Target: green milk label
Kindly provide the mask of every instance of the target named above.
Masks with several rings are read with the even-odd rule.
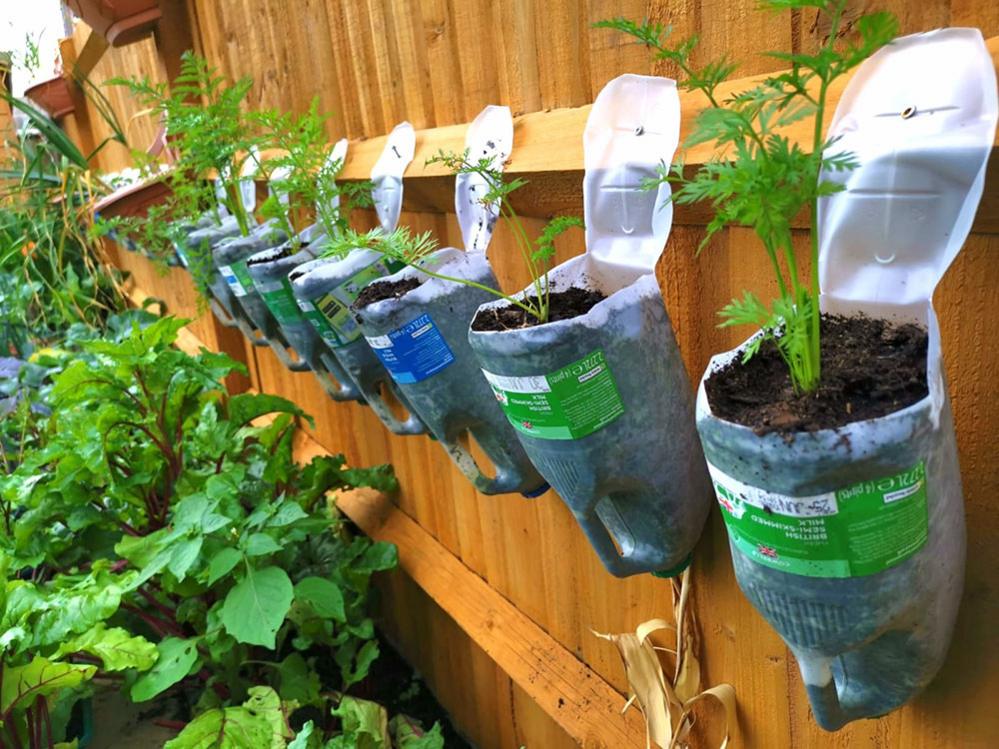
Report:
[[[602,350],[596,350],[589,355],[550,374],[524,377],[502,376],[483,370],[503,410],[511,423],[518,431],[541,439],[568,440],[580,439],[601,429],[623,414],[625,410],[613,376]]]
[[[362,334],[350,307],[368,283],[389,273],[385,263],[379,260],[363,268],[327,293],[317,298],[310,300],[298,299],[298,305],[305,316],[328,345],[335,347],[341,347],[358,339]]]
[[[231,265],[224,265],[219,267],[219,271],[225,281],[235,296],[240,297],[246,296],[254,287],[253,281],[248,269],[245,261],[240,261]]]
[[[877,480],[860,482],[838,491],[805,497],[790,497],[744,484],[709,464],[709,470],[730,538],[737,548],[759,564],[791,573],[810,577],[847,578],[873,574],[890,568],[909,558],[923,547],[928,537],[928,519],[925,463],[921,461],[909,470]]]
[[[256,286],[263,300],[278,322],[283,325],[293,325],[300,322],[303,316],[298,306],[287,277],[282,279],[262,284],[258,282]]]

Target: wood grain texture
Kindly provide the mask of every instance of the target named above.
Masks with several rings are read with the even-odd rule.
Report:
[[[231,75],[250,74],[265,84],[260,100],[303,111],[314,94],[335,111],[328,124],[329,136],[353,138],[351,163],[366,177],[362,159],[380,152],[379,138],[403,117],[460,150],[466,121],[488,103],[508,103],[519,115],[512,168],[530,176],[538,200],[579,215],[579,137],[583,113],[603,83],[624,72],[671,73],[666,65],[652,65],[645,48],[609,31],[590,29],[591,22],[619,13],[674,23],[677,33],[702,35],[701,62],[729,52],[745,76],[773,71],[779,65],[757,53],[773,45],[812,48],[822,32],[809,14],[756,14],[756,0],[501,1],[463,4],[454,0],[188,0],[199,48]],[[993,505],[999,478],[994,452],[999,436],[999,352],[990,333],[999,299],[999,236],[974,234],[941,283],[936,298],[963,469],[969,541],[965,594],[951,653],[938,679],[914,703],[882,719],[853,724],[835,735],[821,733],[812,721],[794,661],[781,641],[746,602],[735,583],[723,522],[715,512],[694,554],[694,590],[706,684],[730,681],[738,692],[740,715],[732,746],[778,748],[959,749],[996,746],[999,728],[993,697],[999,690],[999,650],[994,646],[999,594],[993,568],[999,525]],[[616,580],[605,573],[560,499],[551,493],[531,502],[514,496],[484,497],[471,490],[437,445],[424,437],[392,437],[364,406],[331,403],[309,374],[289,374],[264,348],[247,350],[253,386],[290,397],[317,417],[315,440],[357,464],[391,461],[401,478],[399,510],[496,592],[618,691],[627,690],[616,651],[589,630],[622,632],[670,611],[669,585],[649,577]],[[542,749],[578,743],[486,655],[492,635],[477,629],[478,644],[451,617],[462,590],[440,592],[441,602],[410,580],[385,586],[383,628],[418,667],[462,728],[479,746]],[[765,294],[773,285],[755,238],[743,230],[724,233],[695,260],[703,218],[693,214],[673,230],[657,272],[688,372],[696,382],[711,354],[734,346],[746,331],[717,330],[715,312],[744,286]],[[954,0],[893,0],[857,4],[895,9],[906,33],[944,23],[980,26],[987,37],[999,35],[997,4]],[[403,213],[402,224],[434,232],[443,243],[460,243],[445,175],[408,180],[408,205],[433,212]],[[191,287],[179,270],[160,277],[141,257],[122,257],[141,287],[186,314],[196,314]],[[503,288],[514,291],[527,283],[509,233],[501,226],[489,253]],[[94,71],[96,77],[150,68],[138,46],[108,52]],[[582,251],[582,236],[574,232],[558,242],[559,262]],[[982,209],[986,215],[999,214],[995,163]],[[211,345],[211,323],[202,318],[192,326]],[[351,220],[359,229],[372,226],[372,215],[357,211]],[[527,230],[538,232],[543,222],[530,218]],[[266,19],[274,33],[253,30]]]

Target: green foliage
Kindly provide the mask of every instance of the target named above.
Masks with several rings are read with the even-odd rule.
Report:
[[[109,85],[123,86],[144,105],[162,116],[170,146],[177,152],[174,167],[167,176],[173,193],[165,204],[152,207],[146,219],[119,219],[105,222],[101,229],[139,238],[144,250],[159,258],[171,254],[177,225],[186,222],[193,223],[205,210],[215,214],[220,222],[219,207],[223,206],[236,220],[243,235],[247,235],[256,222],[243,204],[240,192],[240,175],[255,151],[267,143],[253,118],[244,112],[244,104],[253,83],[248,77],[231,84],[202,58],[189,51],[182,56],[180,73],[172,83],[153,82],[147,77],[140,80],[115,78],[108,81]],[[192,266],[201,267],[199,261],[209,248],[191,247]],[[221,198],[209,181],[211,175],[220,185]],[[206,287],[205,279],[196,278],[202,287]]]
[[[325,741],[312,720],[305,724],[288,745],[288,749],[394,749],[443,749],[444,741],[440,726],[436,724],[428,731],[417,721],[405,715],[396,715],[389,721],[385,708],[377,703],[344,695],[339,703],[330,713],[340,720],[341,728],[339,734]]]
[[[342,456],[320,457],[303,466],[293,460],[292,449],[299,409],[280,397],[247,393],[230,395],[218,382],[239,367],[225,356],[203,351],[193,358],[172,347],[183,321],[164,317],[119,339],[82,342],[82,353],[58,372],[46,396],[52,412],[42,423],[38,444],[0,485],[10,521],[0,547],[14,572],[53,577],[62,598],[47,602],[30,587],[13,583],[7,598],[6,644],[50,656],[81,652],[101,660],[105,669],[125,667],[144,672],[129,683],[135,701],[151,700],[171,688],[204,689],[203,704],[220,706],[194,728],[217,721],[237,731],[245,716],[235,705],[255,699],[254,686],[270,685],[281,699],[324,705],[323,690],[343,690],[364,678],[378,651],[368,607],[371,574],[396,566],[395,547],[355,536],[325,501],[326,492],[364,485],[391,492],[397,485],[389,467],[347,468]],[[315,674],[315,659],[332,657],[341,674],[338,682],[321,684]],[[70,574],[75,565],[90,565],[86,576]]]
[[[286,746],[285,740],[294,736],[287,722],[287,717],[295,705],[281,701],[275,690],[265,687],[254,687],[249,690],[249,698],[239,706],[208,710],[189,723],[179,735],[165,744],[163,749],[266,749],[271,746],[280,749]]]
[[[109,189],[89,172],[89,160],[55,124],[31,105],[0,93],[1,97],[26,114],[28,122],[5,152],[9,158],[0,165],[0,355],[11,354],[21,357],[29,355],[34,342],[56,338],[63,329],[79,321],[100,329],[109,315],[123,306],[117,273],[103,265],[103,247],[89,235],[90,204]]]
[[[723,228],[734,225],[752,228],[762,242],[778,282],[779,297],[768,306],[749,290],[721,310],[722,326],[750,324],[760,327],[763,335],[745,351],[745,360],[755,354],[763,340],[773,340],[786,363],[796,392],[814,391],[820,380],[817,200],[841,188],[820,178],[821,171],[847,171],[857,166],[853,155],[836,150],[834,141],[824,139],[822,128],[830,85],[897,35],[897,21],[889,12],[863,15],[853,24],[854,36],[848,41],[839,38],[847,0],[767,0],[761,5],[770,10],[814,9],[829,20],[830,34],[814,53],[766,52],[790,66],[788,71],[768,77],[754,88],[725,95],[718,89],[736,68],[723,59],[698,68],[692,63],[697,37],[671,44],[669,27],[651,23],[638,24],[622,18],[597,23],[597,27],[612,28],[631,35],[656,51],[657,58],[671,62],[685,74],[679,85],[705,95],[709,106],[702,112],[684,146],[713,143],[716,156],[687,178],[680,163],[661,177],[679,186],[672,199],[680,204],[709,202],[714,212],[701,247]],[[800,258],[792,236],[792,221],[806,209],[811,215],[811,278],[802,278]],[[813,136],[807,150],[789,140],[784,129],[805,120]]]
[[[346,212],[340,201],[362,208],[371,206],[371,182],[337,184],[336,180],[342,170],[343,160],[330,160],[330,151],[324,125],[329,116],[320,114],[318,98],[314,98],[308,111],[301,116],[269,110],[252,114],[261,131],[268,134],[269,142],[278,152],[264,160],[263,169],[269,176],[272,194],[261,208],[262,216],[276,220],[293,240],[298,242],[292,219],[295,214],[315,210],[317,221],[327,236],[334,236],[347,228]]]
[[[9,561],[3,556],[0,566],[4,579],[0,592],[0,732],[0,744],[36,749],[50,746],[55,738],[62,738],[57,712],[59,704],[70,704],[86,693],[88,683],[99,674],[144,671],[154,663],[156,651],[152,643],[123,629],[107,627],[104,622],[116,614],[134,573],[116,574],[106,562],[96,562],[89,572],[58,576],[52,580],[24,579],[25,575],[10,576]],[[42,578],[39,570],[33,570],[33,577]]]
[[[502,171],[487,157],[471,162],[468,149],[461,155],[449,152],[439,151],[437,155],[428,160],[427,164],[442,163],[456,175],[473,174],[483,179],[488,188],[480,201],[485,205],[499,203],[500,214],[509,224],[525,267],[531,278],[534,293],[534,297],[511,297],[484,286],[491,293],[522,309],[542,323],[547,322],[549,313],[549,288],[548,277],[554,258],[554,242],[558,236],[573,227],[583,228],[583,221],[577,217],[567,216],[556,217],[546,225],[538,239],[532,243],[519,217],[509,200],[511,194],[527,184],[527,180],[518,177],[504,182]],[[460,279],[447,279],[463,283],[472,284]]]
[[[421,263],[438,249],[438,244],[429,231],[422,234],[414,234],[406,227],[401,227],[387,234],[378,228],[362,233],[349,228],[338,235],[330,238],[325,245],[321,257],[342,258],[355,249],[366,249],[374,251],[405,264],[423,267]]]
[[[362,234],[350,228],[326,242],[324,257],[342,257],[355,248],[370,249],[403,264],[420,268],[421,272],[429,276],[483,290],[520,308],[542,322],[547,322],[549,306],[548,274],[554,258],[556,238],[573,227],[583,228],[582,219],[570,216],[558,216],[548,222],[535,242],[530,241],[520,219],[508,201],[508,196],[527,182],[520,178],[503,183],[501,172],[491,167],[489,158],[484,158],[474,165],[467,161],[467,153],[461,157],[441,152],[427,163],[441,162],[458,173],[476,173],[488,181],[489,189],[482,199],[482,203],[500,202],[502,214],[510,224],[533,285],[535,297],[522,298],[506,295],[496,289],[474,281],[438,273],[428,268],[424,261],[438,248],[430,233],[414,234],[405,226],[387,234],[378,228]]]

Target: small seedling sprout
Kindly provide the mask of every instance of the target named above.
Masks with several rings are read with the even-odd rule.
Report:
[[[260,208],[262,217],[276,220],[292,239],[293,247],[297,249],[299,242],[292,220],[295,215],[311,210],[315,211],[317,222],[330,238],[347,229],[345,212],[337,202],[337,197],[355,207],[370,207],[372,185],[370,181],[338,183],[337,179],[343,167],[342,159],[328,160],[329,146],[324,127],[328,115],[320,114],[318,98],[314,98],[308,111],[300,116],[268,110],[251,115],[261,131],[268,134],[269,142],[278,152],[264,159],[262,170],[269,176],[272,193]]]
[[[388,234],[377,229],[364,234],[349,230],[334,241],[327,254],[331,256],[342,256],[354,248],[368,248],[406,265],[418,267],[421,272],[429,276],[483,290],[519,308],[542,324],[549,320],[550,292],[548,276],[555,253],[554,243],[558,236],[573,227],[583,227],[582,219],[571,216],[558,216],[549,221],[537,239],[532,243],[520,218],[510,203],[509,196],[528,182],[521,177],[504,182],[501,172],[488,157],[472,162],[467,149],[462,155],[442,151],[427,161],[427,165],[442,164],[456,174],[477,174],[485,181],[488,189],[480,200],[485,205],[499,203],[501,217],[506,219],[512,231],[524,264],[531,278],[534,296],[515,297],[483,284],[467,279],[441,274],[426,267],[422,262],[438,248],[429,233],[414,234],[404,227]]]

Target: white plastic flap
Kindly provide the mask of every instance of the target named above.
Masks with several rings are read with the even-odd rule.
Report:
[[[244,208],[248,213],[252,213],[256,205],[256,189],[254,178],[260,167],[259,157],[259,153],[255,146],[250,151],[241,168],[240,173],[239,187]]]
[[[924,304],[967,238],[983,190],[986,162],[994,141],[997,118],[997,85],[992,59],[978,29],[950,28],[903,37],[881,49],[861,66],[845,90],[829,130],[829,137],[838,139],[831,150],[853,153],[860,165],[851,172],[823,172],[822,179],[843,184],[846,189],[819,201],[819,273],[824,302],[836,300],[858,310]]]
[[[371,179],[374,184],[372,193],[374,204],[382,230],[387,233],[394,231],[398,223],[402,205],[403,191],[403,173],[414,158],[416,137],[413,126],[407,122],[402,122],[395,127],[389,135],[384,149],[371,172]]]
[[[337,171],[341,171],[346,158],[348,147],[348,141],[345,137],[337,141],[332,147],[325,163],[326,167],[330,167],[339,163],[340,165]],[[329,199],[330,208],[338,208],[340,204],[340,198],[338,192]],[[320,200],[324,199],[321,196]]]
[[[485,253],[500,212],[500,205],[496,203],[485,205],[481,200],[491,189],[486,180],[478,174],[459,174],[456,178],[456,191],[455,202],[457,218],[461,231],[466,252]],[[509,107],[490,105],[485,107],[469,126],[466,136],[469,163],[475,164],[484,158],[490,158],[493,169],[502,170],[512,151],[513,143],[513,122]]]
[[[643,189],[644,180],[657,178],[661,169],[669,167],[678,145],[680,126],[680,104],[675,81],[668,78],[627,74],[613,79],[604,87],[595,100],[584,131],[584,156],[585,174],[583,188],[587,250],[591,261],[609,270],[625,268],[632,272],[652,273],[664,248],[673,217],[670,184],[662,182],[656,191]]]

